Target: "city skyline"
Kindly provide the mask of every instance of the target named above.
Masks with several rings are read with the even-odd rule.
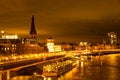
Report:
[[[93,0],[89,1],[90,0],[85,1],[73,0],[60,1],[52,0],[51,1],[47,0],[35,0],[37,1],[31,0],[26,0],[16,1],[14,0],[10,1],[8,0],[6,1],[2,0],[0,4],[0,30],[4,30],[6,32],[11,34],[14,33],[19,35],[17,36],[28,36],[31,24],[31,16],[34,15],[35,17],[35,24],[36,30],[38,34],[37,38],[41,41],[43,41],[45,42],[48,37],[52,37],[56,40],[54,41],[63,41],[61,42],[68,41],[85,41],[96,42],[101,41],[107,37],[107,33],[110,32],[116,32],[119,39],[120,21],[120,4],[119,0],[111,0],[97,1]]]

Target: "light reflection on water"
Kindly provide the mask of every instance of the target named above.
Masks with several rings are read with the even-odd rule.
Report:
[[[45,80],[120,80],[120,54],[112,54],[110,55],[105,55],[100,57],[96,56],[98,57],[92,57],[92,60],[83,61],[78,64],[80,65],[76,67],[70,71],[58,77],[49,77]]]

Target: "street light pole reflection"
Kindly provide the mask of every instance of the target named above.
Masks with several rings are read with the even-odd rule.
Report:
[[[79,63],[81,64],[81,68],[85,67],[84,66],[84,62],[82,61]]]

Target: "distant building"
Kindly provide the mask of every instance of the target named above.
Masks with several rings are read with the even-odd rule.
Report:
[[[37,37],[37,32],[35,28],[34,17],[33,15],[32,17],[31,26],[29,36],[29,38],[26,38],[22,39],[22,44],[24,45],[22,45],[24,53],[39,53],[43,51],[43,47],[41,47],[38,43],[37,39],[36,35]]]
[[[67,51],[71,50],[71,45],[68,43],[63,43],[65,42],[61,43],[61,49],[65,51]]]
[[[36,35],[37,37],[37,33],[35,27],[34,20],[34,16],[32,16],[31,26],[29,36],[28,38],[21,38],[21,39],[15,34],[7,34],[3,31],[1,31],[2,37],[1,35],[0,42],[0,54],[6,55],[15,54],[24,54],[35,53],[39,53],[43,51],[44,50],[44,46],[43,48],[38,42],[37,39]]]
[[[19,45],[20,43],[21,45],[21,41],[16,34],[7,34],[3,31],[1,31],[0,45],[0,53],[3,55],[8,55],[12,53],[17,53],[19,48],[18,49]]]
[[[88,43],[86,42],[80,42],[79,45],[81,50],[83,50],[87,49]]]
[[[61,45],[54,45],[54,48],[55,52],[60,52],[61,50]]]
[[[47,44],[48,52],[60,52],[61,50],[61,45],[54,45],[54,39],[52,38],[48,38],[47,40]]]
[[[5,32],[3,31],[1,31],[2,37],[1,39],[18,39],[18,36],[15,34],[5,34]]]
[[[109,40],[111,45],[117,44],[117,34],[115,32],[111,32],[109,33],[108,34]]]
[[[54,52],[54,39],[52,38],[48,38],[47,41],[47,47],[49,52]]]
[[[79,45],[81,46],[85,46],[89,43],[85,42],[80,42]]]

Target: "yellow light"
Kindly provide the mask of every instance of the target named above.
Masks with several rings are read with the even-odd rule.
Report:
[[[84,62],[82,60],[81,65],[81,67],[84,67]]]
[[[16,35],[13,37],[16,39],[18,39],[18,36]]]
[[[6,47],[5,50],[6,52]]]
[[[77,60],[76,63],[79,64],[79,60]]]
[[[3,34],[6,32],[2,31],[0,32]]]
[[[4,59],[9,60],[9,58],[7,57]]]
[[[32,74],[35,76],[37,76],[37,73],[35,72]]]
[[[37,53],[36,55],[35,53],[35,57],[38,57]]]
[[[81,56],[81,60],[84,60],[83,56],[82,58]]]
[[[7,39],[18,39],[18,36],[16,35],[3,35],[2,38]]]
[[[21,60],[23,57],[24,56],[20,56]]]
[[[52,80],[51,77],[48,77],[47,80]]]
[[[29,56],[27,55],[24,57],[29,58]]]
[[[33,57],[33,55],[30,55],[30,57]]]
[[[16,55],[15,57],[14,55],[13,59],[17,59]]]

